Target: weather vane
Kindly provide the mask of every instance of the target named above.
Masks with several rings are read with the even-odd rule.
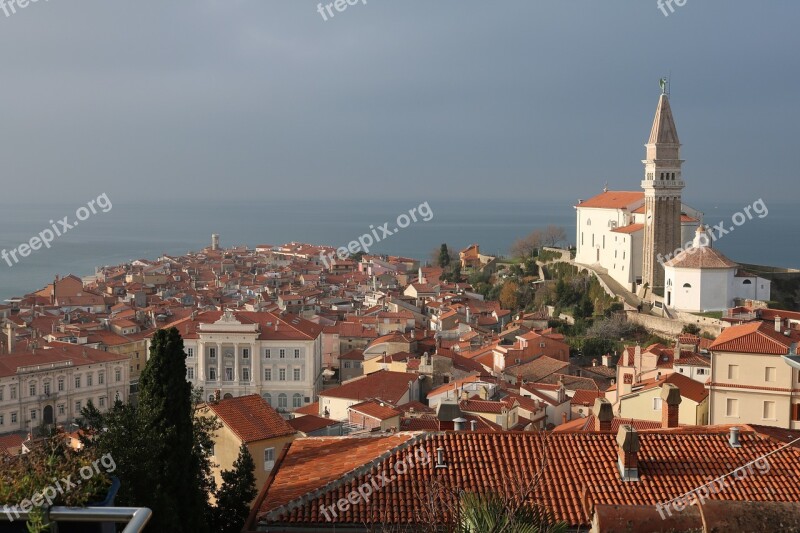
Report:
[[[670,81],[669,77],[662,77],[659,81],[660,89],[661,87],[662,94],[667,95],[669,95],[669,89]]]

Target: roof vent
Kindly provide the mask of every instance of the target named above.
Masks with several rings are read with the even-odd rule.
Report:
[[[729,435],[729,445],[733,448],[741,448],[742,446],[739,439],[740,433],[740,429],[737,427],[731,427]]]
[[[460,417],[453,420],[454,424],[454,430],[457,431],[463,431],[467,420],[461,417]]]
[[[436,468],[438,469],[447,468],[447,464],[445,460],[445,454],[444,456],[445,451],[443,447],[439,447],[436,451],[437,453],[437,457]]]
[[[476,431],[477,423],[477,421],[475,420],[471,420],[470,423],[470,430],[472,431]]]

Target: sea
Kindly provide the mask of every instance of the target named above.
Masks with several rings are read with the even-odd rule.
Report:
[[[58,221],[67,216],[70,225],[78,221],[76,215],[84,220],[53,240],[49,248],[43,247],[16,261],[0,259],[0,302],[37,290],[51,282],[56,275],[91,275],[98,266],[115,265],[137,259],[155,259],[163,254],[177,255],[199,250],[210,245],[212,234],[219,234],[221,246],[279,244],[293,241],[341,247],[365,234],[380,238],[368,251],[415,258],[426,262],[443,242],[455,251],[477,242],[483,254],[505,255],[514,242],[534,230],[551,224],[564,227],[571,245],[575,240],[575,218],[574,201],[563,200],[491,201],[444,200],[302,201],[279,200],[259,201],[128,202],[111,198],[111,209],[79,212],[80,204],[0,204],[0,250],[13,250],[45,230],[62,227]],[[769,214],[762,218],[755,216],[736,227],[731,221],[734,214],[742,211],[743,204],[700,205],[695,201],[693,205],[705,213],[705,221],[709,226],[723,222],[726,228],[734,230],[718,238],[714,245],[729,257],[739,262],[800,269],[800,251],[791,236],[798,226],[796,205],[768,204]],[[394,233],[387,237],[381,227]],[[413,208],[416,219],[409,215]]]

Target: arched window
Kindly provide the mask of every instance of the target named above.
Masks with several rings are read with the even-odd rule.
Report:
[[[687,288],[688,289],[692,288],[692,285],[689,283],[685,283],[683,286],[683,288]]]
[[[746,279],[743,281],[743,285],[751,285],[752,283],[752,281],[748,279]]]
[[[272,402],[271,394],[269,393],[263,393],[262,396],[265,401],[271,406],[272,405],[271,401]]]
[[[287,408],[288,404],[288,398],[286,394],[285,393],[281,393],[278,397],[278,407],[281,408]]]
[[[296,392],[293,396],[293,408],[300,408],[302,405],[302,395]]]
[[[667,281],[667,286],[672,286],[672,281],[673,280],[669,279]]]
[[[591,220],[592,219],[587,219],[586,225],[589,226],[591,226],[592,225]]]

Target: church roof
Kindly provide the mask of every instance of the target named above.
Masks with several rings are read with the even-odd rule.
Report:
[[[669,97],[663,93],[660,97],[648,144],[680,144],[676,127],[669,102]]]
[[[737,268],[738,264],[732,261],[719,251],[708,246],[700,246],[698,247],[692,247],[682,251],[673,259],[664,264],[668,267],[694,269],[722,269]]]
[[[644,191],[606,191],[594,197],[580,203],[575,207],[588,208],[625,209],[636,203],[644,200]]]

